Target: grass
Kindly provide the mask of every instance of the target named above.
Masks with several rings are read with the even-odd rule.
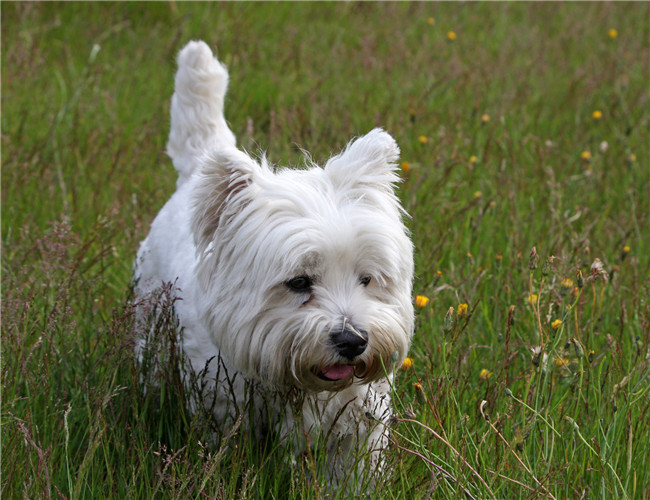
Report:
[[[321,163],[350,139],[380,124],[400,143],[405,172],[400,194],[408,211],[416,250],[415,294],[431,299],[419,312],[410,368],[398,371],[394,393],[397,421],[391,433],[390,476],[376,497],[390,498],[650,498],[649,376],[650,350],[650,167],[648,151],[649,5],[644,3],[441,3],[250,4],[120,3],[2,3],[2,473],[0,495],[4,498],[320,498],[325,492],[318,478],[306,480],[318,459],[308,457],[294,466],[277,441],[260,447],[237,432],[212,445],[204,444],[210,426],[187,413],[173,370],[163,373],[163,391],[143,394],[132,359],[131,316],[127,303],[132,260],[151,220],[173,191],[176,177],[164,151],[176,53],[188,39],[201,38],[217,48],[232,73],[226,113],[242,147],[264,148],[276,163],[300,165],[302,147]],[[592,265],[599,258],[608,279]]]

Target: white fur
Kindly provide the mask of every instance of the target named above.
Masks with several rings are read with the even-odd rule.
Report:
[[[288,433],[297,454],[329,436],[325,444],[334,480],[342,480],[354,458],[351,453],[366,446],[373,466],[381,463],[380,451],[387,444],[385,423],[390,415],[388,379],[393,366],[406,356],[414,326],[412,302],[413,248],[402,220],[404,213],[394,192],[399,149],[391,136],[378,128],[350,143],[344,151],[329,160],[323,168],[313,165],[303,170],[274,169],[239,150],[222,114],[229,73],[203,42],[190,42],[179,54],[175,91],[172,101],[168,152],[179,174],[176,192],[158,214],[138,253],[135,272],[136,296],[142,300],[164,283],[175,283],[180,299],[174,307],[183,331],[182,348],[193,370],[204,373],[201,402],[214,409],[214,417],[226,427],[251,406],[256,418],[243,421],[247,428],[259,435],[267,431]],[[367,348],[350,362],[332,344],[332,332],[342,325],[367,332]],[[354,364],[356,376],[332,381],[320,378],[328,366]],[[288,281],[300,275],[312,278],[312,287],[304,293],[289,289]],[[146,335],[140,336],[138,352],[146,345]],[[367,287],[359,280],[372,278]]]

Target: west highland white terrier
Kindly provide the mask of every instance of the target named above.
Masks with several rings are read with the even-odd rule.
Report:
[[[165,283],[173,283],[184,363],[184,381],[189,380],[188,370],[201,374],[200,394],[191,396],[190,405],[208,408],[224,430],[241,418],[240,424],[259,440],[268,432],[279,433],[298,456],[311,448],[324,455],[329,476],[337,484],[348,481],[354,473],[382,469],[381,451],[386,447],[392,371],[406,356],[415,325],[412,301],[413,247],[402,219],[405,214],[395,194],[399,150],[394,138],[379,128],[353,141],[321,168],[306,160],[307,169],[275,168],[236,149],[236,140],[222,115],[229,74],[204,42],[191,42],[180,52],[171,109],[171,127],[167,150],[178,173],[177,190],[156,217],[138,252],[134,277],[136,298],[142,302]],[[137,351],[140,358],[152,333],[146,330],[139,335]]]

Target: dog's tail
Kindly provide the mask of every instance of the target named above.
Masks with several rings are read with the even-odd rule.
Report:
[[[228,126],[223,115],[224,101],[229,78],[227,70],[213,55],[207,44],[201,41],[191,41],[181,51],[178,56],[178,69],[175,79],[175,91],[171,101],[171,127],[167,147],[167,152],[179,174],[177,186],[182,185],[195,171],[205,150],[235,147],[236,139]]]

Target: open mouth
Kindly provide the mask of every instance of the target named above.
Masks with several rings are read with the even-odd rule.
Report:
[[[353,375],[355,370],[355,366],[348,364],[336,364],[324,368],[316,375],[321,379],[327,381],[335,381],[345,379]]]

